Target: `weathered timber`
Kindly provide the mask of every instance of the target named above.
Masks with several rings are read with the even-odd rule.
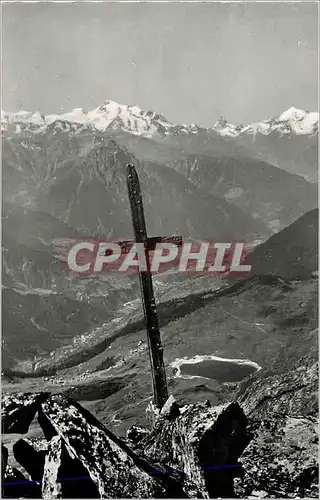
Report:
[[[129,164],[127,167],[127,183],[132,219],[135,241],[138,243],[143,243],[146,252],[147,270],[145,271],[140,270],[139,274],[146,326],[153,385],[155,403],[158,408],[162,407],[168,398],[168,391],[163,356],[163,350],[159,328],[156,304],[154,294],[148,255],[148,239],[144,214],[142,197],[139,180],[135,167]]]

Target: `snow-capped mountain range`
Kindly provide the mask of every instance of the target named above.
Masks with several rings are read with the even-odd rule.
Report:
[[[212,131],[224,137],[237,137],[241,135],[254,135],[259,134],[268,135],[274,132],[280,135],[312,135],[318,132],[319,113],[305,111],[292,107],[277,117],[246,125],[234,125],[221,118],[213,127],[206,129],[193,124],[189,125],[176,125],[171,123],[159,114],[153,111],[145,111],[136,106],[131,106],[120,104],[114,101],[107,100],[97,108],[87,112],[80,108],[73,109],[70,113],[43,115],[38,112],[23,111],[15,112],[1,112],[1,127],[2,133],[11,133],[31,132],[38,133],[45,132],[49,127],[56,130],[60,129],[76,133],[85,129],[89,129],[102,131],[119,129],[135,135],[149,138],[160,136],[187,134],[195,134],[205,131]]]
[[[304,135],[313,134],[318,132],[319,116],[319,112],[310,112],[298,109],[294,107],[290,107],[289,109],[282,113],[279,117],[253,123],[249,125],[233,125],[221,118],[213,127],[220,135],[224,136],[237,137],[243,134],[259,134],[268,135],[273,132],[277,132],[281,135],[286,135],[290,134],[299,135]]]
[[[170,135],[176,133],[183,132],[187,133],[196,132],[199,128],[193,125],[189,126],[176,126],[167,121],[163,116],[152,111],[144,111],[136,106],[131,106],[120,104],[114,101],[107,100],[100,106],[90,111],[86,112],[81,108],[74,109],[70,112],[62,114],[42,115],[38,112],[20,111],[15,113],[7,112],[2,112],[1,117],[2,127],[2,131],[8,131],[12,133],[19,133],[22,131],[27,131],[42,132],[54,124],[55,128],[73,131],[80,131],[87,128],[101,131],[121,129],[132,134],[150,138],[159,135]]]

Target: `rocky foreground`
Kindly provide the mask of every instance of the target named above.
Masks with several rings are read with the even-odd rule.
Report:
[[[160,413],[151,403],[147,409],[149,429],[134,426],[129,429],[125,439],[120,439],[78,403],[63,394],[37,393],[21,393],[2,396],[2,433],[11,433],[24,435],[13,444],[13,458],[6,447],[2,447],[2,498],[216,498],[221,497],[318,498],[318,492],[317,363],[307,360],[285,375],[274,372],[254,380],[248,388],[244,388],[237,401],[214,407],[207,402],[181,406],[171,395]],[[44,437],[40,439],[28,438],[28,429],[36,416]]]

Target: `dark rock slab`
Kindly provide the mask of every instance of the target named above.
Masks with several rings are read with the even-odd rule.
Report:
[[[122,440],[118,438],[106,428],[94,417],[77,403],[69,400],[65,395],[53,395],[42,404],[42,409],[39,420],[41,426],[45,426],[45,433],[53,438],[58,434],[69,455],[80,462],[97,487],[99,498],[127,498],[138,497],[142,498],[183,496],[179,480],[182,475],[172,473],[167,468],[156,465],[156,461],[148,461],[134,453]],[[54,455],[53,461],[58,462],[59,450],[51,450]]]
[[[32,421],[42,402],[49,397],[50,393],[42,392],[38,393],[19,393],[6,395],[2,395],[1,424],[2,422],[2,433],[17,433],[24,434],[27,432]]]
[[[41,490],[40,485],[34,482],[29,480],[17,469],[7,464],[6,472],[2,480],[2,498],[11,498],[15,499],[20,498],[41,498]]]
[[[244,467],[244,478],[235,480],[235,493],[240,497],[256,496],[270,498],[319,498],[318,486],[319,482],[318,469],[318,429],[317,420],[312,418],[282,417],[278,416],[258,423],[254,438],[240,457]]]
[[[37,449],[37,444],[28,439],[19,439],[13,446],[13,453],[16,460],[28,473],[32,480],[41,480],[43,475],[45,459],[46,449]]]
[[[249,431],[248,421],[239,405],[234,403],[212,408],[208,403],[189,405],[180,408],[177,413],[177,406],[171,401],[172,412],[169,407],[161,415],[155,408],[152,430],[139,445],[148,458],[158,460],[169,465],[174,469],[182,470],[186,473],[186,478],[183,484],[185,495],[197,497],[227,497],[234,496],[233,479],[240,474],[241,466],[238,459],[252,437]],[[152,413],[151,405],[148,409],[149,419]],[[173,419],[173,410],[176,416]]]

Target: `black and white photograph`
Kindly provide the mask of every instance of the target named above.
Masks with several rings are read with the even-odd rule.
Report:
[[[225,1],[199,2],[27,1],[1,1],[1,193],[2,197],[1,346],[1,499],[35,498],[203,498],[298,499],[319,497],[318,250],[319,5],[314,1]]]

